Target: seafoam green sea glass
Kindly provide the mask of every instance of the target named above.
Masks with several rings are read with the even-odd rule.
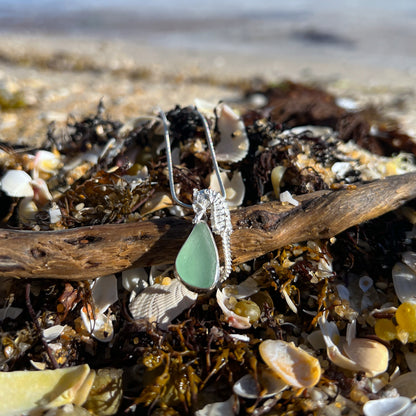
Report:
[[[194,227],[191,233],[180,250],[175,263],[177,273],[182,281],[191,288],[199,290],[206,290],[212,288],[218,280],[219,274],[219,262],[218,251],[211,231],[206,222],[199,222]]]

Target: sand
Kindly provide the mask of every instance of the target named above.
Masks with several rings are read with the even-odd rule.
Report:
[[[0,112],[0,140],[4,142],[23,142],[37,145],[45,139],[48,125],[54,121],[58,128],[64,124],[70,115],[77,119],[95,112],[98,102],[102,99],[110,117],[124,121],[152,112],[157,105],[167,110],[176,105],[186,106],[193,103],[195,98],[216,102],[223,100],[236,105],[243,103],[243,86],[269,83],[277,83],[285,79],[318,85],[340,97],[352,99],[358,107],[369,104],[374,104],[385,113],[398,119],[404,131],[416,136],[416,109],[414,105],[416,73],[387,67],[381,68],[334,60],[329,56],[310,56],[306,59],[295,54],[288,56],[273,56],[261,53],[189,50],[183,48],[169,49],[124,39],[105,40],[89,37],[23,34],[0,34],[0,96],[12,100],[21,99],[22,108],[10,108]]]

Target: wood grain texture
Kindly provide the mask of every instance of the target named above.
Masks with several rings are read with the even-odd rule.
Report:
[[[190,219],[170,217],[134,223],[102,225],[57,231],[38,232],[0,229],[0,277],[31,278],[54,278],[74,280],[85,280],[120,271],[133,266],[147,266],[157,264],[173,263],[178,251],[193,227]],[[288,244],[314,239],[329,238],[352,226],[359,224],[393,210],[416,197],[416,173],[409,173],[359,185],[354,189],[344,189],[336,191],[321,191],[296,197],[300,204],[295,206],[273,202],[232,210],[231,217],[234,229],[231,239],[231,243],[234,265],[247,261]]]

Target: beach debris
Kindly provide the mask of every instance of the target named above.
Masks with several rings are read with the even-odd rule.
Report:
[[[238,414],[239,410],[238,401],[237,403],[232,395],[227,401],[221,402],[210,403],[206,405],[201,409],[195,412],[195,416],[215,416],[234,415]]]
[[[73,404],[80,405],[84,404],[91,389],[95,376],[95,371],[90,369],[88,365],[82,365],[54,370],[34,371],[22,371],[0,372],[0,384],[2,387],[0,393],[0,415],[8,416],[17,415],[54,408],[68,404]]]
[[[386,398],[382,398],[375,400],[369,400],[364,404],[363,409],[365,416],[403,416],[407,415],[406,411],[411,405],[411,400],[406,397],[399,396],[397,397]]]
[[[244,124],[240,117],[227,105],[225,103],[221,103],[216,107],[217,121],[217,126],[220,137],[220,141],[215,148],[217,160],[220,162],[228,162],[235,163],[240,161],[246,157],[249,149],[249,141]]]
[[[114,332],[111,315],[106,312],[110,306],[118,300],[117,280],[114,274],[95,279],[92,289],[92,302],[87,304],[81,308],[81,315],[82,321],[86,329],[93,337],[102,342],[110,342],[113,338]]]
[[[245,194],[245,187],[241,173],[242,172],[237,171],[232,173],[231,181],[225,171],[220,173],[225,188],[226,194],[226,201],[229,208],[234,207],[240,206],[243,202]],[[214,171],[209,175],[209,187],[220,194],[221,190],[219,184],[218,179]]]
[[[173,279],[166,277],[160,283],[156,283],[146,288],[134,299],[129,303],[129,309],[132,316],[135,320],[143,319],[155,323],[160,327],[166,329],[178,315],[195,303],[198,294],[187,289],[177,278]]]
[[[303,349],[296,347],[294,343],[281,340],[266,340],[261,343],[259,347],[260,354],[262,358],[272,371],[280,377],[287,384],[297,388],[309,388],[314,386],[319,382],[321,375],[321,367],[317,358],[314,357]]]
[[[239,285],[228,285],[222,289],[217,289],[216,296],[217,302],[223,313],[225,321],[232,327],[240,329],[247,329],[257,322],[261,314],[261,309],[257,303],[247,298],[257,293],[259,289],[255,280],[248,278]]]
[[[32,178],[29,174],[22,170],[9,170],[2,176],[0,184],[1,190],[11,197],[30,197],[30,198],[34,196],[34,191],[32,185]]]
[[[233,387],[233,392],[239,396],[248,399],[266,399],[275,396],[290,386],[283,379],[276,376],[270,368],[264,368],[266,369],[261,369],[257,375],[257,380],[252,374],[247,374],[238,380]]]
[[[282,166],[276,166],[272,169],[271,174],[271,180],[274,192],[276,198],[280,198],[280,190],[282,179],[286,170],[286,167]]]
[[[355,338],[356,322],[355,320],[347,325],[347,336],[345,340],[342,340],[335,322],[329,322],[323,315],[318,321],[326,344],[328,357],[333,363],[342,368],[354,371],[364,371],[368,377],[374,377],[385,372],[387,370],[389,358],[389,352],[386,346],[376,340],[365,338]]]

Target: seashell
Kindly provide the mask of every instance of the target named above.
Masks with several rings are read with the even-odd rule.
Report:
[[[36,151],[34,162],[33,172],[32,174],[33,178],[43,177],[44,179],[48,178],[51,174],[55,174],[58,170],[61,164],[60,156],[59,153],[55,153],[43,150]]]
[[[245,316],[241,316],[237,314],[231,309],[231,305],[229,303],[229,297],[218,288],[216,295],[217,302],[219,306],[224,314],[226,322],[232,327],[240,329],[247,329],[251,327],[251,324],[249,318]]]
[[[409,367],[410,371],[416,372],[416,354],[415,352],[405,351],[404,354],[407,365]]]
[[[43,339],[47,342],[53,341],[55,339],[59,337],[65,328],[65,326],[59,325],[55,325],[43,330],[42,333]]]
[[[24,171],[20,170],[8,170],[2,178],[1,177],[0,186],[1,190],[11,197],[33,197],[34,193],[31,183],[32,179],[30,175]]]
[[[288,384],[280,378],[277,378],[270,369],[266,369],[260,373],[258,383],[251,374],[247,374],[238,380],[233,387],[233,392],[241,397],[249,399],[256,399],[260,398],[262,399],[272,397],[276,395],[287,388],[288,388]]]
[[[338,180],[341,180],[345,178],[347,174],[353,170],[353,165],[349,162],[336,162],[332,165],[331,170],[335,175]]]
[[[376,400],[369,400],[364,404],[363,409],[364,415],[369,416],[397,416],[401,415],[410,407],[411,401],[408,397],[397,396],[399,397],[387,398],[383,398]]]
[[[260,355],[268,366],[281,378],[289,385],[300,388],[307,388],[312,387],[319,382],[321,374],[321,368],[318,359],[314,357],[305,351],[291,343],[280,340],[266,340],[261,343],[259,347]]]
[[[81,308],[81,317],[84,325],[88,332],[95,338],[103,342],[109,342],[113,339],[114,332],[111,318],[107,315],[104,314],[110,306],[118,300],[117,283],[117,278],[113,275],[110,275],[98,278],[94,281],[94,285],[92,289],[92,294],[95,309],[93,311],[91,305],[86,305]]]
[[[228,285],[223,288],[223,292],[226,297],[233,297],[237,299],[241,299],[246,298],[255,294],[259,292],[259,287],[257,281],[251,277],[249,277],[238,285]]]
[[[135,268],[126,270],[122,272],[122,284],[123,288],[129,292],[136,291],[134,292],[138,293],[145,289],[148,285],[147,280],[148,282],[148,275],[146,271],[143,267]]]
[[[243,121],[240,118],[230,107],[223,103],[221,103],[216,108],[218,117],[217,122],[217,126],[220,136],[220,141],[215,149],[217,158],[218,161],[231,162],[238,162],[245,158],[249,149],[249,142]]]
[[[38,213],[38,209],[37,206],[33,200],[32,197],[24,197],[20,202],[18,208],[18,213],[19,221],[24,224],[30,223],[30,222],[35,220],[36,214]]]
[[[206,405],[201,409],[195,412],[195,416],[215,416],[234,415],[239,413],[239,406],[234,397],[235,396],[231,396],[227,401],[221,402],[210,403]]]
[[[276,198],[279,198],[280,194],[280,187],[281,181],[286,170],[286,167],[279,165],[275,167],[274,167],[272,171],[271,172],[271,180],[273,188]]]
[[[240,206],[243,202],[245,194],[245,186],[242,177],[241,173],[242,172],[238,171],[233,173],[231,181],[228,177],[227,172],[221,172],[220,175],[224,185],[226,193],[226,200],[229,207],[235,207]],[[210,184],[209,187],[214,190],[220,193],[221,191],[217,176],[213,171],[209,177]]]
[[[155,284],[146,288],[130,303],[129,308],[131,314],[134,319],[146,319],[152,322],[156,322],[161,328],[165,328],[181,313],[193,305],[198,295],[188,289],[177,279],[173,279],[170,284],[166,285],[160,284]]]
[[[393,282],[396,294],[399,299],[401,303],[408,302],[416,302],[416,273],[407,265],[403,263],[399,262],[393,266],[392,273]]]
[[[350,344],[346,343],[343,346],[343,350],[345,354],[365,371],[368,376],[373,377],[386,371],[388,366],[389,354],[387,347],[379,342],[375,340],[363,338],[354,338]]]
[[[299,205],[299,201],[295,200],[289,191],[284,191],[286,192],[281,193],[279,198],[282,203],[286,202],[294,206],[298,206]]]
[[[402,252],[401,258],[402,256],[402,262],[405,264],[414,271],[416,272],[416,252],[408,251],[403,253]]]
[[[43,179],[39,178],[34,179],[30,182],[34,192],[33,199],[39,207],[44,205],[53,199],[53,198],[50,192],[46,183]]]
[[[403,414],[402,416],[416,416],[416,404],[414,403],[412,403],[406,410]]]
[[[166,193],[160,192],[156,192],[149,201],[146,202],[140,212],[141,215],[146,215],[159,210],[162,209],[167,208],[173,205],[172,199]]]
[[[390,386],[395,387],[401,396],[409,397],[410,399],[415,400],[416,396],[416,372],[409,372],[399,376],[393,380],[390,384]]]
[[[365,293],[373,286],[373,279],[372,279],[368,276],[362,276],[359,280],[359,286],[361,290]]]
[[[15,319],[20,315],[23,310],[22,308],[21,308],[9,306],[1,308],[0,309],[0,322],[4,321],[7,318],[14,320]]]
[[[341,338],[335,323],[326,321],[325,317],[322,316],[318,321],[327,347],[327,353],[328,357],[333,363],[342,368],[357,372],[364,371],[368,377],[373,377],[386,371],[389,357],[388,350],[384,345],[374,340],[362,338],[355,338],[355,321],[347,326],[347,338],[346,342],[341,342]],[[343,352],[340,351],[339,344],[342,348]]]
[[[62,220],[62,214],[60,209],[56,203],[54,202],[53,201],[52,206],[48,211],[50,219],[50,223],[53,224],[55,224]]]
[[[21,414],[34,413],[40,414],[42,410],[49,409],[71,403],[81,405],[85,402],[95,377],[95,371],[91,370],[87,364],[78,366],[53,370],[0,372],[0,384],[2,387],[0,390],[0,415],[5,416]]]

